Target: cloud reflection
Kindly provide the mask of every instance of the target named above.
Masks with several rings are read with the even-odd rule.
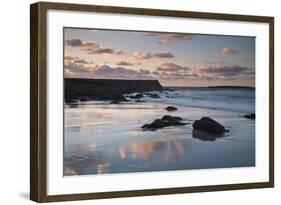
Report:
[[[119,154],[120,158],[124,160],[127,159],[135,159],[150,160],[154,158],[158,157],[160,161],[165,162],[169,162],[175,160],[179,159],[178,158],[186,153],[187,144],[188,144],[186,140],[181,140],[159,141],[152,141],[146,140],[148,141],[135,141],[131,143],[128,145],[121,145],[119,148]]]

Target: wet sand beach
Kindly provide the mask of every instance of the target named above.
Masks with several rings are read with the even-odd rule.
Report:
[[[233,106],[228,109],[220,105],[218,109],[213,106],[215,101],[210,100],[209,106],[202,107],[202,101],[195,97],[193,98],[199,102],[192,105],[181,105],[175,99],[181,95],[180,91],[169,94],[175,98],[162,97],[158,99],[148,99],[144,102],[124,102],[117,104],[110,104],[109,102],[97,101],[91,101],[83,103],[69,105],[65,105],[64,157],[64,176],[118,173],[142,172],[147,171],[163,171],[197,169],[243,167],[255,166],[255,120],[251,120],[241,117],[245,113],[243,109],[237,109]],[[199,134],[193,131],[192,127],[192,123],[204,116],[211,117],[226,127],[230,131],[222,137],[207,139],[201,139]],[[144,131],[141,126],[167,114],[182,117],[186,125],[174,127],[175,126],[167,127],[153,131]],[[165,108],[168,104],[176,106],[178,110],[169,113]],[[252,103],[246,102],[250,108]],[[246,107],[239,105],[237,108]],[[246,98],[251,98],[245,94]]]

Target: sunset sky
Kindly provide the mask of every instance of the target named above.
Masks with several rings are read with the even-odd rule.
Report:
[[[226,85],[249,86],[255,86],[255,37],[231,36],[167,33],[125,31],[64,28],[64,69],[65,77],[84,78],[117,79],[158,79],[163,86],[221,86]]]

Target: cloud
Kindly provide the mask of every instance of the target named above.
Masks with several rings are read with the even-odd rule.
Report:
[[[163,52],[161,52],[153,54],[150,52],[135,52],[133,53],[133,57],[139,60],[150,59],[154,57],[157,58],[174,58],[174,56],[171,52],[165,51]]]
[[[228,63],[224,61],[223,61],[203,61],[204,64],[213,65],[223,65]]]
[[[85,41],[87,42],[83,42],[81,45],[81,48],[87,51],[91,51],[92,49],[96,49],[100,47],[100,45],[90,41]]]
[[[91,63],[92,64],[79,63],[75,63],[75,59],[74,61],[66,61],[64,65],[64,73],[65,77],[70,78],[68,77],[89,78],[114,79],[145,79],[143,80],[152,79],[156,79],[150,74],[152,73],[148,70],[144,69],[129,69],[121,66],[113,67],[110,66],[105,64],[103,65],[99,65]],[[80,62],[84,61],[81,59],[79,59]]]
[[[81,59],[78,57],[69,56],[65,56],[64,59],[64,64],[67,65],[72,63],[73,64],[93,64],[93,62],[90,62],[83,59]]]
[[[156,32],[136,32],[136,34],[143,36],[160,36],[165,34],[166,33]]]
[[[210,74],[219,76],[230,77],[237,76],[243,74],[247,75],[251,75],[253,74],[252,69],[245,67],[242,66],[229,64],[230,65],[221,64],[217,64],[219,65],[203,65],[198,67],[197,70],[199,73],[206,74]]]
[[[153,73],[160,81],[161,82],[169,83],[174,82],[172,83],[176,82],[179,83],[179,82],[183,83],[184,82],[188,82],[193,81],[198,79],[200,81],[199,79],[202,79],[199,75],[193,72],[189,71],[181,71],[169,72],[161,71],[163,72],[159,72],[155,71],[158,73],[153,72]]]
[[[148,59],[152,58],[154,56],[149,52],[146,53],[142,52],[134,52],[133,55],[133,57],[139,60]]]
[[[88,54],[109,54],[113,55],[114,54],[114,50],[110,48],[97,48],[95,49],[90,50],[89,49]]]
[[[161,52],[159,53],[155,53],[153,56],[160,58],[174,58],[174,55],[170,52]]]
[[[76,59],[78,59],[78,57],[66,56],[64,57],[64,61],[72,61]]]
[[[183,66],[170,62],[165,62],[161,64],[157,67],[158,72],[159,71],[164,71],[168,72],[179,71],[187,71],[191,69],[185,66]]]
[[[136,32],[138,35],[150,37],[160,36],[161,38],[159,42],[159,43],[163,45],[166,44],[176,41],[191,40],[192,40],[192,35],[190,34],[171,33],[151,32]]]
[[[150,75],[150,71],[145,69],[135,70],[122,67],[112,67],[107,65],[103,65],[95,68],[91,75],[92,76],[96,78],[104,78],[109,79],[107,78],[114,79],[155,79]]]
[[[101,54],[118,55],[122,55],[126,53],[123,50],[110,48],[109,47],[105,47],[100,44],[92,42],[93,41],[88,41],[84,42],[80,39],[71,39],[65,41],[67,46],[74,47],[78,47],[83,50],[87,52],[89,54]]]
[[[122,55],[126,54],[126,52],[120,49],[117,49],[115,52],[116,55]]]
[[[73,76],[74,74],[74,73],[70,71],[71,70],[65,68],[64,71],[64,76],[67,78],[69,78]]]
[[[64,73],[65,77],[84,77],[91,73],[91,72],[97,65],[93,63],[95,62],[90,62],[80,58],[71,56],[65,56],[64,59]]]
[[[65,64],[64,67],[64,73],[66,77],[70,77],[83,76],[86,74],[87,75],[89,74],[91,70],[91,66],[86,66],[83,64],[78,64],[70,62],[70,63]]]
[[[117,62],[116,65],[123,66],[133,66],[134,64],[134,63],[127,61],[122,60],[122,61]]]
[[[70,39],[72,40],[67,40],[65,41],[68,46],[74,47],[78,47],[82,45],[82,41],[79,39]]]
[[[147,75],[151,73],[149,70],[144,69],[140,69],[139,72],[142,74]]]
[[[155,75],[159,75],[161,74],[157,71],[153,71],[152,74]]]
[[[87,53],[90,54],[102,54],[117,55],[123,55],[126,53],[122,50],[118,49],[117,50],[110,48],[104,47],[100,47],[102,46],[98,44],[90,48],[87,48]]]
[[[78,59],[73,61],[75,62],[73,63],[82,64],[89,64],[94,62],[89,62],[83,59]]]
[[[98,32],[98,30],[96,29],[87,29],[87,31],[94,32]]]
[[[192,40],[192,35],[190,34],[165,34],[163,38],[158,42],[163,45],[163,44],[167,44],[175,41]]]
[[[235,50],[229,47],[225,47],[221,49],[220,53],[223,55],[236,55],[238,52]]]

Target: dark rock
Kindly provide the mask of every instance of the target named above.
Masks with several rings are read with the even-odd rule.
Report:
[[[214,141],[218,138],[224,137],[224,134],[213,134],[198,130],[193,130],[192,133],[192,137],[203,141]]]
[[[80,101],[77,99],[65,98],[65,103],[69,103],[69,104],[73,103],[77,103]]]
[[[138,94],[130,96],[129,97],[133,99],[139,99],[143,97],[144,96],[140,93],[138,93]]]
[[[164,88],[165,92],[166,91],[174,92],[175,90],[168,88]]]
[[[71,103],[67,105],[69,106],[67,107],[72,108],[76,108],[80,105],[77,103]]]
[[[167,106],[165,109],[168,111],[176,111],[178,109],[176,107],[172,106]]]
[[[160,96],[158,94],[150,93],[147,95],[152,98],[160,98]]]
[[[156,119],[156,120],[149,124],[146,124],[141,127],[142,128],[152,129],[156,129],[161,128],[166,126],[166,125],[165,121],[164,121],[160,119]]]
[[[146,101],[140,100],[136,100],[136,102],[144,102]]]
[[[181,117],[177,117],[166,115],[161,118],[162,119],[157,119],[154,121],[152,123],[143,125],[141,128],[145,129],[154,130],[165,127],[172,126],[177,126],[186,125],[187,123],[180,122],[183,120]]]
[[[200,130],[208,133],[215,134],[222,134],[227,131],[226,130],[224,126],[212,119],[208,117],[204,117],[199,120],[196,120],[193,124],[193,129],[196,130]]]
[[[112,101],[111,100],[110,104],[120,104],[120,101],[116,100]]]
[[[156,80],[132,80],[98,79],[93,79],[71,78],[64,78],[64,94],[65,102],[67,103],[75,99],[85,98],[89,98],[91,100],[99,100],[103,101],[105,100],[112,101],[116,100],[123,101],[127,101],[123,95],[131,93],[140,93],[145,92],[160,91],[163,89],[160,83]]]
[[[255,113],[249,113],[251,114],[247,114],[243,116],[244,118],[251,119],[255,119]]]
[[[83,97],[79,98],[79,101],[84,102],[90,100],[88,97]]]
[[[104,99],[105,100],[120,101],[120,102],[123,101],[125,102],[128,101],[123,95],[113,95],[109,97]]]
[[[176,120],[176,122],[184,120],[183,119],[183,118],[175,116],[166,115],[162,117],[161,120],[170,121],[171,121],[175,122]]]

